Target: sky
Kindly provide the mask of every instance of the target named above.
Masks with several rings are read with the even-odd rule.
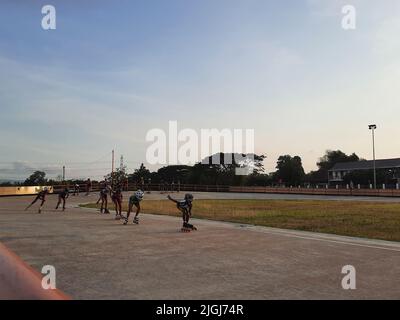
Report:
[[[111,168],[111,150],[115,150],[117,166],[122,154],[130,172],[146,161],[146,151],[150,144],[145,138],[148,131],[154,128],[168,129],[168,121],[177,121],[179,129],[191,128],[197,131],[203,128],[255,129],[255,152],[266,155],[265,167],[267,172],[274,171],[277,158],[282,154],[300,155],[306,171],[315,170],[317,161],[327,149],[340,150],[368,159],[372,158],[371,135],[367,124],[376,123],[376,158],[400,158],[399,96],[400,88],[400,1],[348,0],[344,1],[334,0],[226,0],[70,1],[48,0],[44,1],[2,0],[0,6],[0,179],[23,179],[36,169],[45,170],[51,178],[57,176],[65,164],[67,178],[102,178]],[[356,30],[343,30],[342,25],[342,7],[348,4],[354,5],[357,15]],[[41,8],[48,4],[55,6],[57,29],[43,30]]]

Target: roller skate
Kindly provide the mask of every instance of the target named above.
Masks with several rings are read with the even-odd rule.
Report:
[[[104,214],[110,214],[109,210],[107,209],[105,209],[104,212]]]
[[[187,223],[186,226],[187,224],[187,228],[192,229],[190,230],[196,231],[197,229],[194,225]]]
[[[126,217],[124,221],[123,225],[127,225],[128,223],[128,218]]]
[[[119,220],[123,217],[119,214],[116,214],[115,216],[115,220]]]
[[[183,225],[181,229],[181,232],[188,232],[192,231],[192,230],[187,223],[183,223]]]
[[[139,224],[139,218],[138,217],[134,217],[133,222],[135,224]]]

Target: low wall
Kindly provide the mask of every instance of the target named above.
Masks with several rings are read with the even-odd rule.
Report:
[[[0,299],[21,300],[68,300],[71,298],[57,289],[52,289],[46,290],[42,288],[42,279],[43,275],[36,271],[10,250],[0,243]]]
[[[36,194],[42,190],[43,190],[44,186],[19,186],[17,187],[0,187],[0,196],[21,195],[32,195]],[[50,193],[53,193],[53,187],[51,186],[47,186],[48,189]]]
[[[400,190],[394,189],[364,189],[328,188],[296,188],[274,187],[262,187],[240,186],[205,185],[179,184],[169,185],[159,184],[146,184],[143,186],[136,184],[124,185],[123,191],[136,190],[140,188],[146,191],[174,192],[179,191],[183,192],[187,191],[198,192],[226,192],[249,193],[267,193],[290,194],[318,195],[347,196],[367,196],[400,197]],[[29,195],[36,194],[44,187],[33,186],[31,187],[0,187],[0,196],[10,195]],[[71,193],[73,192],[73,187],[64,185],[55,185],[54,187],[48,186],[50,193],[57,193],[68,187]],[[93,184],[91,191],[97,193],[100,189],[100,184]],[[80,191],[83,195],[85,192],[85,186],[80,184]]]

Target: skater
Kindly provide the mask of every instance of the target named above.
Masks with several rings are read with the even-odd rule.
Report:
[[[66,200],[69,196],[69,190],[70,189],[66,188],[61,192],[60,191],[58,198],[58,202],[56,206],[55,210],[58,210],[60,204],[63,203],[62,210],[65,211],[65,208]]]
[[[50,191],[46,188],[43,189],[43,190],[38,193],[36,197],[32,202],[25,210],[25,211],[27,210],[34,204],[39,200],[41,200],[41,203],[38,212],[40,214],[42,210],[44,204],[46,200],[46,196],[49,192]]]
[[[117,220],[121,220],[119,219],[123,218],[122,213],[122,203],[123,197],[121,189],[118,185],[114,190],[111,190],[111,198],[115,206],[116,215],[115,218]]]
[[[87,197],[90,193],[92,188],[92,183],[89,177],[86,182],[86,195]]]
[[[107,186],[106,182],[102,181],[100,182],[99,183],[99,188],[100,190],[99,194],[99,198],[96,203],[97,204],[99,204],[102,199],[103,195],[103,189],[106,188],[107,188]]]
[[[129,198],[129,205],[127,213],[127,215],[125,218],[124,225],[128,224],[130,214],[133,208],[133,205],[135,205],[137,209],[136,208],[136,213],[132,223],[139,224],[139,221],[138,216],[141,208],[140,205],[140,201],[144,200],[143,199],[144,193],[143,191],[139,189]]]
[[[79,196],[80,189],[80,185],[79,184],[75,184],[74,187],[74,191],[73,196]]]
[[[168,194],[168,199],[175,203],[176,203],[178,209],[182,212],[183,224],[182,229],[180,229],[184,232],[188,232],[192,230],[196,230],[198,229],[191,224],[189,224],[189,220],[191,216],[192,204],[194,198],[192,194],[185,194],[184,200],[180,200],[180,201],[174,199],[169,195]]]
[[[107,184],[101,189],[100,194],[100,196],[96,204],[98,204],[101,200],[101,206],[100,213],[108,214],[110,213],[108,209],[108,194],[110,189],[109,188]]]

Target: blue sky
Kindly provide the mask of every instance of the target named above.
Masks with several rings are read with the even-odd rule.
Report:
[[[366,159],[371,157],[370,135],[366,125],[377,122],[377,154],[379,158],[400,157],[399,125],[400,27],[400,4],[397,0],[372,1],[350,1],[357,10],[357,30],[345,31],[341,28],[341,8],[349,1],[329,0],[273,1],[266,0],[72,1],[10,1],[0,3],[0,178],[22,178],[34,169],[44,169],[52,176],[60,173],[62,165],[66,165],[68,177],[101,176],[108,170],[111,150],[115,148],[117,156],[123,154],[130,171],[144,161],[148,144],[145,140],[146,132],[154,127],[167,129],[169,120],[177,120],[180,128],[244,128],[255,128],[256,152],[267,154],[266,169],[272,171],[280,154],[301,155],[306,170],[316,169],[315,163],[326,149],[341,149],[346,152],[355,152]],[[57,12],[57,30],[45,31],[41,28],[41,7],[46,4],[55,5]]]

